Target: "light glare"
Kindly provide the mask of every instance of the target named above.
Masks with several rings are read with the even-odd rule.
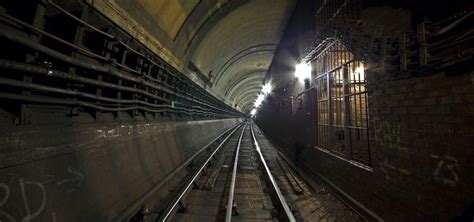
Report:
[[[364,65],[362,64],[355,69],[355,72],[352,73],[352,82],[364,82],[365,80],[364,69]]]
[[[254,104],[255,107],[259,107],[263,101],[265,96],[264,94],[259,94]]]
[[[272,87],[271,82],[268,82],[262,87],[261,92],[256,99],[254,103],[254,107],[257,108],[261,105],[264,100],[266,96],[267,95],[272,91]],[[256,113],[256,109],[254,109],[255,111]]]
[[[254,116],[256,114],[257,110],[255,109],[254,109],[251,111],[251,115]]]
[[[264,94],[268,94],[272,91],[272,87],[270,82],[266,83],[262,88],[262,93]]]
[[[298,64],[297,64],[295,68],[295,74],[294,72],[295,77],[302,81],[306,80],[304,79],[309,79],[311,76],[311,65],[310,63],[302,62]]]

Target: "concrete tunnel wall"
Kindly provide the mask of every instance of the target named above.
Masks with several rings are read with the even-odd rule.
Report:
[[[87,124],[72,126],[0,127],[0,218],[6,218],[6,221],[14,221],[22,219],[32,219],[44,221],[107,221],[120,219],[119,216],[137,200],[158,184],[171,172],[202,147],[213,139],[223,131],[238,123],[240,119],[224,119],[222,120],[211,120],[161,123],[157,122],[143,123],[127,123]],[[160,194],[168,194],[169,183],[150,193],[149,197],[138,203],[138,207],[144,204],[153,209],[159,201]]]
[[[254,91],[255,97],[249,97],[237,105],[231,95],[225,94],[229,90],[227,83],[237,81],[243,74],[267,70],[272,60],[275,48],[279,41],[291,13],[297,1],[277,0],[251,1],[172,1],[168,2],[149,0],[134,1],[118,0],[95,0],[90,5],[96,10],[104,15],[173,66],[218,98],[233,106],[240,106],[246,102],[254,101],[258,94]],[[263,78],[252,79],[253,89],[258,90],[263,84]],[[249,109],[240,111],[249,113]],[[64,5],[68,2],[63,0]]]

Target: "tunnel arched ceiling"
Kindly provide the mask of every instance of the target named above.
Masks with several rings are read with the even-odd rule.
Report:
[[[182,70],[187,71],[192,79],[198,81],[203,76],[209,80],[212,91],[223,98],[230,104],[235,93],[241,93],[242,84],[263,84],[263,79],[248,75],[250,80],[238,83],[235,89],[229,89],[243,75],[259,72],[259,75],[265,76],[290,15],[297,1],[291,0],[219,0],[211,1],[189,0],[175,0],[171,1],[159,0],[139,0],[135,1],[121,0],[95,0],[94,5],[130,32],[136,33],[136,38],[145,42],[152,48],[156,48],[163,55],[165,60],[170,61]],[[200,78],[192,73],[201,72]]]
[[[235,98],[235,96],[240,94],[247,86],[258,85],[258,87],[261,87],[261,82],[263,82],[264,78],[264,73],[256,73],[259,75],[255,75],[244,78],[227,88],[226,87],[227,90],[225,95],[230,99]]]
[[[237,107],[242,107],[242,104],[245,102],[250,101],[254,102],[257,97],[261,89],[261,87],[257,87],[259,88],[254,88],[247,90],[241,94],[236,97],[234,101],[236,105],[237,103]],[[247,110],[243,110],[244,112],[249,111]]]
[[[222,18],[206,33],[200,33],[203,35],[200,42],[196,43],[195,50],[191,51],[190,59],[202,73],[206,74],[211,79],[212,85],[212,89],[218,94],[236,103],[242,103],[247,101],[234,101],[236,95],[252,92],[256,96],[247,98],[255,99],[263,83],[263,79],[268,68],[272,60],[276,47],[279,42],[289,16],[294,6],[295,1],[281,0],[253,0],[246,3],[230,12]],[[255,75],[249,75],[249,73],[256,73],[260,73]],[[238,78],[243,76],[248,76],[243,79]],[[243,87],[249,85],[254,87]]]
[[[242,94],[252,90],[257,89],[257,90],[261,89],[261,84],[257,82],[256,82],[254,83],[253,83],[243,86],[239,89],[238,93],[235,94],[232,98],[236,103],[237,101],[237,99],[239,95],[243,95]]]

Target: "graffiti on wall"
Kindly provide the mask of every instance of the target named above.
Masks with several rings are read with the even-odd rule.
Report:
[[[401,144],[401,128],[399,124],[394,123],[386,121],[383,121],[377,118],[374,118],[374,122],[373,126],[375,137],[374,135],[375,142],[381,145],[385,148],[393,149],[396,150],[407,151],[408,149],[407,147]]]
[[[457,133],[463,133],[453,131],[452,129],[439,127],[428,127],[416,130],[416,137],[422,141],[420,148],[427,150],[434,150],[444,155],[436,154],[432,154],[426,157],[435,163],[431,173],[431,174],[434,181],[447,186],[454,187],[460,182],[460,178],[458,172],[460,165],[457,159],[452,156],[448,155],[453,147]],[[401,128],[399,124],[381,120],[375,117],[373,126],[375,142],[385,149],[394,150],[397,155],[409,155],[407,146],[401,143]],[[385,175],[387,181],[391,178],[387,175],[394,172],[399,175],[406,176],[410,175],[410,171],[404,167],[398,166],[395,161],[391,161],[384,155],[383,161],[379,162],[381,170]],[[438,140],[433,140],[433,138],[441,138]]]
[[[407,147],[401,143],[401,128],[399,124],[394,123],[386,121],[383,121],[378,118],[374,118],[373,126],[375,142],[382,147],[399,152],[404,152],[409,151]],[[388,175],[390,171],[402,176],[406,176],[410,175],[410,171],[402,166],[398,166],[394,162],[389,160],[386,156],[383,161],[379,162],[382,172],[386,175],[385,177],[388,181],[390,178]]]
[[[31,181],[21,178],[18,180],[18,185],[21,192],[21,199],[23,203],[25,214],[20,221],[26,222],[30,221],[35,218],[42,213],[45,207],[46,203],[46,192],[45,188],[43,184],[39,182]],[[0,196],[0,215],[7,221],[16,221],[14,217],[2,209],[7,203],[11,198],[11,188],[8,184],[4,183],[0,183],[0,194],[4,196]],[[29,197],[30,195],[40,196],[39,205],[37,201],[33,204]]]
[[[447,154],[452,153],[452,148],[456,146],[455,143],[457,139],[458,134],[462,134],[464,132],[455,131],[451,129],[447,128],[438,129],[438,131],[433,131],[435,130],[427,128],[421,131],[422,138],[430,138],[434,137],[441,138],[440,140],[435,142],[431,139],[426,139],[424,142],[426,150],[433,150],[433,147],[439,154],[430,154],[431,159],[434,163],[432,174],[433,180],[437,183],[452,187],[456,187],[460,180],[458,173],[459,167],[460,169],[460,164],[457,159],[452,156]]]
[[[56,190],[61,190],[69,193],[81,188],[85,181],[84,173],[78,169],[72,167],[68,167],[66,177],[60,177],[52,175],[44,175],[40,176],[36,175],[35,178],[42,178],[41,181],[30,179],[23,177],[10,174],[7,176],[3,176],[0,179],[0,222],[12,222],[21,221],[26,222],[38,219],[40,215],[44,213],[48,199],[48,191]],[[18,209],[14,212],[8,212],[6,209],[8,203]],[[51,217],[51,221],[57,221],[57,215],[54,211],[50,213]]]
[[[446,155],[441,156],[435,155],[431,155],[431,158],[436,161],[437,161],[435,168],[433,172],[433,177],[436,182],[447,185],[453,187],[454,187],[458,184],[459,180],[459,178],[457,172],[459,165],[458,161],[454,158],[450,156]]]

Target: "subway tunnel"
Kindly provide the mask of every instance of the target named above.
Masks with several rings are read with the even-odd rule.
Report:
[[[474,142],[473,2],[466,0],[441,1],[311,0],[24,0],[0,0],[0,222],[27,221],[426,221],[474,221]]]

